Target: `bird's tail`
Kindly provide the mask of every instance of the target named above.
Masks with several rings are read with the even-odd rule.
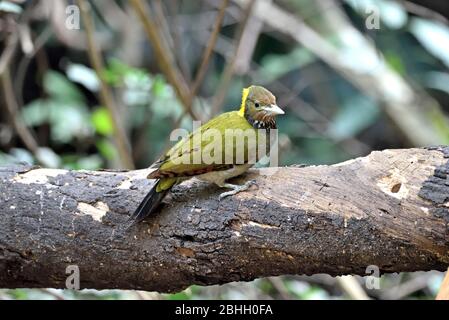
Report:
[[[172,184],[168,179],[158,179],[151,189],[140,204],[133,214],[130,216],[129,221],[132,221],[132,225],[142,221],[143,220],[154,212],[155,212],[161,202],[174,184],[176,184],[174,180]]]

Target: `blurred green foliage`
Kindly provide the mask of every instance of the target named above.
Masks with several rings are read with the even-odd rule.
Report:
[[[322,61],[313,53],[279,32],[268,29],[260,33],[248,74],[236,74],[230,85],[222,111],[232,110],[240,104],[241,88],[252,83],[267,85],[277,96],[279,105],[286,109],[286,116],[279,118],[281,157],[281,165],[300,164],[328,164],[363,155],[374,149],[405,147],[409,145],[386,114],[379,102],[363,94],[341,74]],[[113,142],[114,127],[108,107],[99,104],[100,79],[90,67],[88,59],[72,48],[67,49],[61,39],[54,36],[44,47],[46,68],[33,65],[26,74],[20,114],[27,126],[32,129],[40,146],[39,155],[33,154],[17,139],[8,136],[7,117],[0,117],[0,165],[21,162],[73,169],[95,169],[117,167],[118,153]],[[391,1],[347,0],[342,7],[354,26],[366,35],[397,74],[409,81],[417,91],[425,90],[432,95],[446,114],[449,110],[449,26],[408,13],[403,7]],[[139,61],[123,58],[120,45],[114,45],[104,53],[107,62],[104,72],[100,75],[113,90],[123,124],[132,144],[133,156],[138,167],[148,167],[171,143],[168,138],[175,126],[191,129],[192,123],[177,98],[173,88],[160,73],[151,49],[142,44],[137,50],[143,52]],[[173,299],[238,299],[242,298],[337,299],[348,298],[334,280],[318,281],[304,277],[282,277],[277,280],[263,279],[251,282],[208,287],[193,286],[179,293],[168,295],[155,295],[150,298]],[[207,116],[227,61],[229,37],[238,27],[238,22],[231,19],[223,30],[206,77],[194,105],[195,111]],[[125,291],[88,291],[34,290],[18,289],[14,290],[0,290],[0,299],[114,299],[141,298],[138,293]],[[321,32],[325,40],[344,49],[345,37],[324,26],[322,12],[312,0],[283,0],[277,2]],[[210,24],[199,27],[191,21],[180,30],[183,45],[179,53],[193,69],[197,68],[205,42],[202,36],[195,35],[199,29],[209,29]],[[345,63],[358,66],[362,75],[370,66],[366,61],[375,60],[379,57],[367,57],[364,46],[354,50],[350,50],[343,55]],[[442,280],[440,273],[428,277],[428,283],[405,297],[416,299],[428,299],[435,295]],[[211,8],[203,3],[185,1],[178,9],[185,17],[194,19]],[[365,27],[366,9],[369,5],[378,7],[381,13],[381,30],[367,31]],[[403,281],[413,281],[415,274],[382,276],[382,288],[399,288]],[[0,1],[0,11],[12,14],[20,14],[23,7],[9,1]],[[448,120],[436,115],[432,117],[434,126],[443,134],[449,136]],[[116,36],[115,40],[124,42],[113,28],[97,17],[97,25]],[[49,21],[39,21],[36,30],[41,30]],[[373,297],[382,298],[382,291],[371,293]],[[198,18],[198,25],[205,23]]]

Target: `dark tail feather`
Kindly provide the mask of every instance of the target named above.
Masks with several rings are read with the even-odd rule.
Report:
[[[132,225],[142,221],[156,210],[159,205],[167,193],[168,193],[169,189],[158,192],[156,190],[158,184],[159,184],[160,180],[157,181],[152,188],[145,197],[136,210],[130,217],[128,221],[132,221]]]

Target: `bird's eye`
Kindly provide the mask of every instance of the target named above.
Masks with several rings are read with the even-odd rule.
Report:
[[[260,106],[260,105],[257,101],[255,104],[256,109],[257,108],[261,107]]]

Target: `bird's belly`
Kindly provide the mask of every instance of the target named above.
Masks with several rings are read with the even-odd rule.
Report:
[[[226,170],[216,171],[209,172],[204,174],[198,175],[197,178],[203,181],[214,183],[220,186],[222,186],[226,180],[240,175],[247,171],[252,165],[253,164],[245,164],[241,165],[235,165],[231,168]]]

